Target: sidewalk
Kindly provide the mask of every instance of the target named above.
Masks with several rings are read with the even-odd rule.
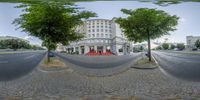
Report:
[[[58,72],[43,72],[37,69],[28,75],[16,80],[4,82],[0,82],[0,99],[19,98],[19,100],[23,99],[28,100],[70,100],[126,100],[130,99],[131,100],[166,100],[170,99],[175,100],[179,100],[186,99],[184,100],[196,99],[200,98],[200,84],[197,82],[190,82],[177,79],[176,78],[164,75],[158,68],[153,70],[147,70],[133,69],[133,68],[121,73],[112,76],[100,77],[89,77],[85,75],[81,75],[73,71],[65,70]]]

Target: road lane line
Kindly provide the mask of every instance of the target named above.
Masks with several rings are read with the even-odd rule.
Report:
[[[8,63],[8,61],[0,61],[0,64]]]
[[[35,56],[37,55],[30,55],[32,56],[25,57],[24,60],[26,60],[34,57]]]

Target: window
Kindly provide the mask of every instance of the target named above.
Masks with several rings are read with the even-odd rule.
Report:
[[[92,26],[92,28],[95,28],[95,26]]]
[[[99,34],[97,34],[97,37],[99,37]]]
[[[103,37],[103,33],[102,32],[101,37]]]
[[[113,33],[111,32],[113,31],[109,30],[110,33]]]
[[[95,32],[94,28],[92,31]]]
[[[100,27],[103,28],[103,26]]]
[[[123,47],[120,47],[118,50],[118,52],[123,52]]]
[[[99,26],[96,27],[99,28]]]
[[[99,29],[97,29],[97,32],[99,32]]]
[[[112,36],[112,34],[110,34],[110,39]]]
[[[107,29],[104,31],[107,32]]]
[[[107,26],[104,27],[107,28]]]
[[[101,29],[101,32],[103,32],[103,29]]]
[[[89,33],[88,35],[89,39],[91,36]]]
[[[105,34],[105,37],[108,37],[108,34]]]
[[[91,30],[88,30],[88,32],[91,32]]]

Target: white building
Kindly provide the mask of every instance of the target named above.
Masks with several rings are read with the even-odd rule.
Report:
[[[195,43],[199,38],[200,40],[200,36],[188,36],[186,37],[187,47],[190,48],[195,48]]]
[[[104,19],[92,19],[84,21],[84,24],[77,28],[77,31],[80,33],[84,34],[85,37],[81,40],[77,42],[71,42],[68,46],[64,46],[65,49],[62,50],[65,50],[66,48],[66,52],[69,53],[86,54],[93,51],[94,52],[100,53],[111,52],[117,55],[124,55],[130,53],[130,42],[128,42],[124,35],[124,34],[120,28],[120,26],[114,22],[114,19],[110,20]],[[60,46],[57,48],[61,48]]]

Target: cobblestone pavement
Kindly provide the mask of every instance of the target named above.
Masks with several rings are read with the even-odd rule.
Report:
[[[121,98],[133,100],[138,100],[133,98],[139,98],[139,100],[158,100],[170,98],[174,98],[188,100],[188,99],[199,100],[200,96],[200,84],[197,82],[190,82],[177,79],[163,74],[158,68],[151,70],[130,69],[124,72],[120,73],[116,75],[104,77],[90,77],[85,75],[81,75],[77,73],[71,69],[62,70],[62,71],[49,72],[41,71],[38,66],[37,68],[27,75],[21,78],[14,80],[10,81],[6,81],[0,82],[0,100],[22,100],[20,99],[27,100],[86,100],[111,100],[109,99],[115,100]]]

